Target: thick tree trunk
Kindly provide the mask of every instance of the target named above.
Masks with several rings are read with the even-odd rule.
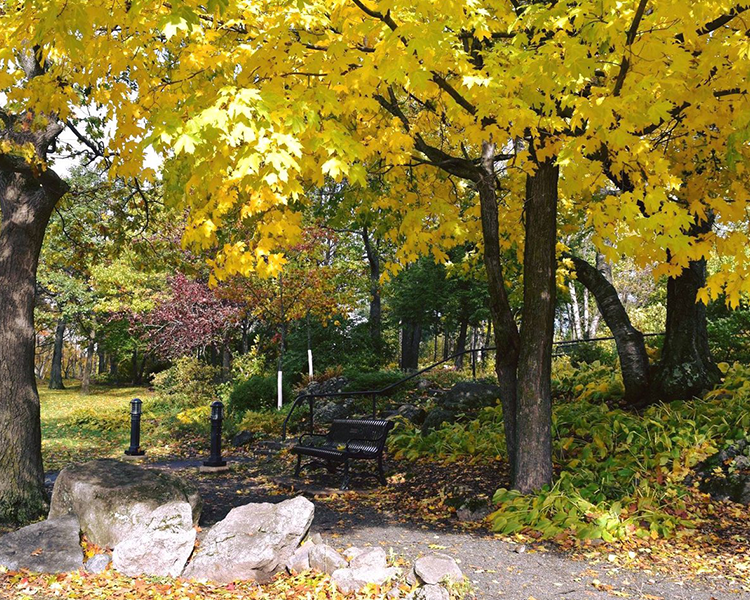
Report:
[[[500,254],[498,206],[496,191],[496,182],[494,165],[495,145],[484,141],[482,148],[482,163],[481,176],[477,182],[480,201],[485,267],[488,279],[489,301],[495,334],[496,356],[496,372],[499,385],[504,418],[504,428],[512,480],[515,480],[516,462],[516,404],[517,384],[516,373],[520,340],[518,329],[514,320],[506,291]]]
[[[35,332],[34,323],[34,307],[37,265],[46,226],[56,201],[65,193],[67,187],[52,173],[38,175],[46,181],[38,181],[35,174],[20,174],[25,167],[0,154],[0,308],[0,424],[0,522],[31,520],[43,514],[47,506],[41,450],[40,406],[34,371]],[[53,190],[47,189],[51,182],[57,187]]]
[[[57,324],[55,335],[49,385],[49,389],[56,390],[60,390],[64,389],[63,379],[62,364],[64,338],[66,327],[66,322],[64,318],[60,318]]]
[[[661,361],[657,367],[652,386],[652,399],[668,401],[698,396],[715,385],[720,377],[720,371],[711,358],[708,341],[705,305],[697,301],[697,292],[706,284],[706,260],[690,262],[679,277],[669,278],[667,285],[667,311],[666,332]]]
[[[649,365],[643,335],[632,324],[615,288],[601,271],[582,259],[567,254],[574,264],[577,279],[594,297],[600,312],[614,337],[619,357],[625,391],[625,402],[630,405],[638,405],[647,401],[649,386]]]
[[[377,353],[381,352],[383,348],[382,331],[382,312],[380,282],[380,258],[377,246],[371,239],[367,226],[362,229],[362,236],[369,267],[370,288],[369,325],[371,339],[374,349]]]
[[[443,337],[443,360],[447,360],[451,354],[451,336],[449,331],[445,331]]]
[[[468,327],[468,318],[462,318],[459,328],[459,332],[454,353],[460,353],[466,351],[466,343]],[[462,369],[464,365],[464,354],[459,354],[455,359],[455,365],[456,369]]]
[[[537,165],[535,174],[527,176],[525,204],[524,293],[523,315],[518,370],[517,431],[517,460],[514,487],[523,493],[532,493],[551,483],[553,474],[552,462],[551,363],[556,293],[557,189],[559,169],[551,158]]]
[[[80,392],[83,395],[87,395],[90,391],[90,387],[91,377],[93,370],[95,350],[95,331],[92,327],[91,333],[90,331],[86,352],[86,359],[85,359]]]
[[[421,341],[421,324],[412,322],[403,322],[402,327],[401,352],[401,370],[415,370],[418,368],[419,354],[419,349]]]

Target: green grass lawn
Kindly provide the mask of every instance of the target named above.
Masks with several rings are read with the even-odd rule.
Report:
[[[118,456],[129,446],[129,402],[137,396],[147,402],[153,394],[144,388],[92,386],[89,395],[80,395],[80,381],[66,381],[66,390],[50,390],[44,385],[39,386],[41,405],[42,447],[45,471],[57,471],[69,463],[97,458]]]

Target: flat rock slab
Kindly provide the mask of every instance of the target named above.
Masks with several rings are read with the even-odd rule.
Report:
[[[201,579],[222,583],[228,583],[237,580],[265,581],[286,564],[306,534],[314,517],[314,505],[302,495],[277,504],[265,503],[249,504],[235,508],[221,521],[214,525],[203,540],[183,574],[185,578]]]
[[[448,580],[455,582],[459,582],[463,579],[463,575],[458,565],[454,559],[446,554],[435,553],[417,559],[414,566],[414,571],[421,581],[428,585],[433,585]]]
[[[55,481],[49,516],[53,518],[71,514],[78,518],[82,530],[90,541],[102,547],[111,548],[141,531],[149,522],[152,512],[159,507],[170,502],[187,502],[191,507],[193,525],[198,523],[202,506],[200,496],[194,486],[176,475],[110,459],[72,465],[62,470]]]
[[[83,552],[80,542],[80,529],[78,520],[73,516],[65,516],[46,520],[20,529],[0,538],[0,565],[14,571],[24,569],[35,572],[56,573],[74,571],[83,567]]]

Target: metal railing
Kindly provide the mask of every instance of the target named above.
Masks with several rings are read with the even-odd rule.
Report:
[[[496,350],[495,346],[482,348],[469,349],[452,355],[442,360],[432,364],[378,390],[352,391],[302,394],[295,399],[282,426],[282,439],[286,439],[288,423],[295,410],[307,400],[309,410],[309,432],[312,433],[314,428],[314,402],[316,398],[357,397],[371,397],[372,405],[372,416],[376,417],[377,407],[377,397],[385,395],[394,389],[426,372],[466,354],[472,354],[472,369],[473,377],[476,378],[476,353]]]
[[[352,391],[302,394],[296,397],[283,423],[282,430],[282,439],[285,441],[289,422],[292,415],[298,407],[307,401],[309,410],[309,434],[314,431],[314,403],[316,398],[334,398],[371,397],[372,417],[376,417],[377,407],[377,397],[382,396],[405,383],[437,367],[467,354],[472,354],[471,366],[473,379],[476,379],[476,360],[477,354],[496,350],[496,347],[484,347],[482,348],[468,349],[450,356],[440,361],[436,362],[378,390]],[[565,346],[615,340],[614,336],[553,342],[553,346]],[[654,337],[666,335],[663,333],[645,333],[643,337]],[[553,357],[563,357],[564,353],[553,354]]]

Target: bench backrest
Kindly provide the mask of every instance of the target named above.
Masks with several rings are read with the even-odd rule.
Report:
[[[327,435],[327,443],[331,445],[344,444],[353,439],[366,442],[363,446],[362,450],[377,452],[381,451],[384,446],[388,431],[393,427],[393,422],[382,419],[339,419],[332,422],[331,427]]]

